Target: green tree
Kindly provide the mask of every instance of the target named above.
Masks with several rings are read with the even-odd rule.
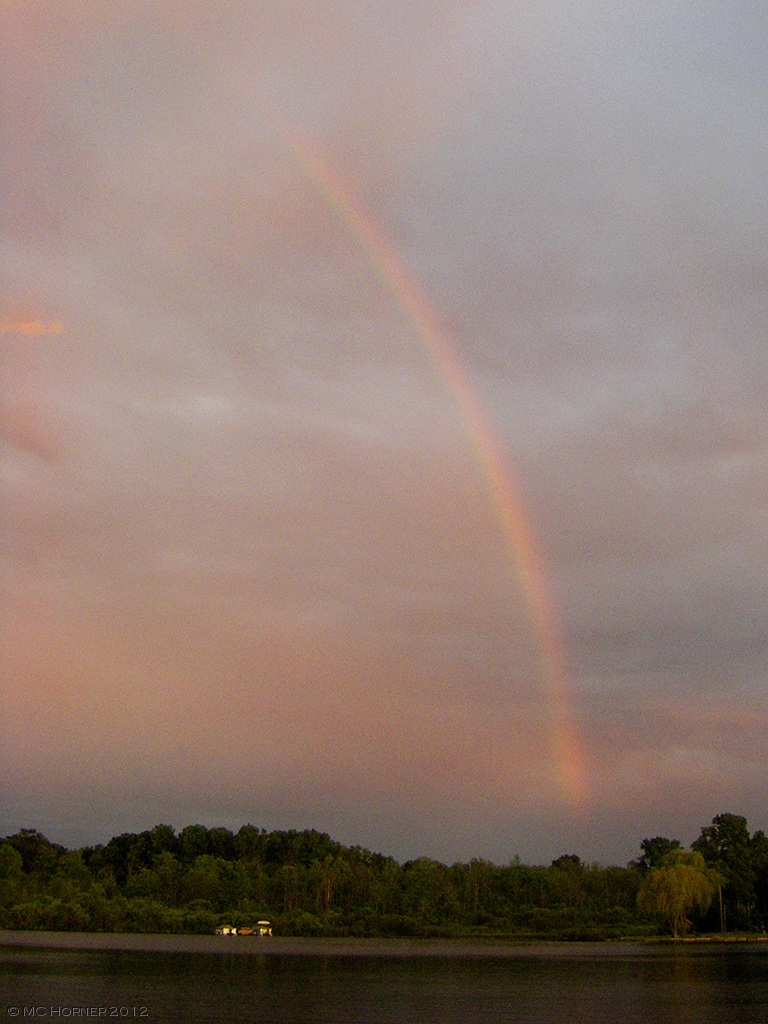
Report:
[[[245,898],[264,908],[268,903],[268,883],[264,867],[260,859],[255,857],[239,860],[236,865],[236,872],[239,890]]]
[[[231,831],[223,827],[215,827],[207,831],[208,849],[212,855],[225,860],[234,860],[236,847],[235,838]]]
[[[179,901],[184,873],[181,865],[170,851],[166,850],[156,855],[151,868],[142,868],[128,879],[124,888],[125,894],[130,897],[141,897],[154,898],[166,904],[175,905]]]
[[[764,930],[768,924],[768,838],[761,829],[752,836],[750,847],[751,862],[755,873],[755,898],[759,919],[758,923]]]
[[[706,865],[703,857],[699,852],[673,849],[666,857],[661,866],[651,869],[643,880],[638,893],[638,907],[642,912],[667,922],[675,938],[687,931],[690,923],[686,915],[695,910],[703,912],[707,911],[718,888],[720,877]]]
[[[139,835],[132,833],[124,833],[110,839],[100,854],[101,863],[105,866],[111,868],[119,885],[123,886],[132,875],[142,867],[149,867],[149,845],[144,835]]]
[[[289,915],[299,908],[300,888],[299,870],[295,864],[289,863],[283,863],[275,872],[273,876],[273,889],[272,902],[274,906],[282,907],[282,912]]]
[[[236,834],[234,842],[237,859],[262,859],[264,855],[266,831],[258,828],[249,823],[242,826]]]
[[[474,858],[467,864],[454,864],[450,870],[450,875],[454,890],[460,898],[463,917],[471,924],[486,924],[496,909],[492,893],[495,872],[492,864],[480,858]]]
[[[164,852],[176,853],[177,847],[177,842],[174,829],[170,826],[165,824],[161,824],[142,834],[147,837],[152,856],[155,857]]]
[[[171,851],[165,849],[154,858],[153,871],[157,880],[157,893],[166,903],[175,904],[179,901],[183,877],[183,868]]]
[[[231,907],[233,900],[233,883],[235,879],[235,870],[232,864],[222,858],[207,854],[196,857],[195,862],[185,875],[183,883],[183,892],[187,902],[202,900],[206,901],[216,910],[221,912]]]
[[[53,875],[60,855],[65,852],[64,847],[50,842],[46,837],[34,829],[24,828],[14,835],[7,838],[7,842],[16,849],[21,856],[24,872],[29,875],[35,875],[41,881],[47,880]]]
[[[640,843],[642,853],[639,859],[631,863],[630,867],[636,867],[643,871],[647,871],[661,866],[667,856],[675,850],[682,849],[681,843],[675,839],[670,839],[660,836],[647,838]]]
[[[402,867],[392,858],[387,857],[376,863],[376,871],[371,881],[370,890],[370,902],[373,909],[378,915],[395,915],[400,910]]]
[[[25,878],[22,867],[23,863],[21,855],[8,841],[0,843],[0,908],[7,910],[17,902],[23,890],[23,884]],[[10,917],[3,915],[0,919],[0,927],[10,927]]]
[[[559,857],[553,861],[549,872],[550,890],[554,902],[573,908],[581,908],[587,896],[587,887],[590,880],[589,874],[578,856],[573,854],[567,854]]]
[[[209,854],[208,830],[200,824],[194,824],[185,827],[180,832],[177,839],[178,855],[181,862],[186,865],[192,864],[198,856]]]
[[[426,858],[420,858],[403,866],[403,895],[405,912],[426,924],[435,926],[456,920],[460,912],[460,903],[451,881],[449,869],[442,863]]]
[[[729,813],[716,815],[711,825],[702,829],[699,838],[692,844],[692,848],[702,854],[706,862],[723,877],[721,928],[724,932],[727,924],[732,928],[750,928],[752,912],[756,897],[755,886],[757,875],[753,854],[757,852],[749,833],[746,817]]]
[[[55,874],[48,886],[49,891],[59,898],[66,900],[72,900],[92,886],[94,881],[92,874],[84,862],[80,851],[68,851],[59,858]]]

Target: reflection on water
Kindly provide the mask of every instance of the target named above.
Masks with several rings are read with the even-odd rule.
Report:
[[[251,1022],[405,1024],[471,1024],[491,1021],[533,1024],[617,1024],[761,1024],[768,1019],[768,945],[692,945],[455,943],[364,940],[261,940],[184,937],[40,935],[0,934],[0,1017],[7,1020],[10,1008],[19,1007],[19,1020],[30,1019],[143,1019],[153,1024],[168,1022]]]

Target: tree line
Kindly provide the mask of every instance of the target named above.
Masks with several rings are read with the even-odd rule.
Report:
[[[113,837],[106,844],[68,850],[33,829],[24,829],[0,841],[0,928],[115,932],[210,933],[223,922],[240,928],[265,918],[271,920],[274,934],[332,936],[513,936],[523,938],[596,939],[734,931],[763,932],[768,924],[768,840],[761,830],[751,835],[745,817],[721,813],[686,851],[678,840],[658,836],[641,841],[639,857],[624,867],[584,864],[576,854],[561,855],[548,866],[527,866],[517,858],[502,867],[482,859],[448,865],[425,857],[402,863],[358,846],[348,847],[315,830],[267,831],[248,824],[236,831],[191,824],[177,833],[169,824]]]

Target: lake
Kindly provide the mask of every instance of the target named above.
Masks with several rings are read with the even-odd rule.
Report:
[[[114,935],[0,932],[0,1022],[10,1020],[143,1020],[151,1024],[270,1022],[281,1024],[499,1024],[689,1024],[763,1024],[768,1018],[768,943],[556,943],[516,944],[502,941],[360,940]]]

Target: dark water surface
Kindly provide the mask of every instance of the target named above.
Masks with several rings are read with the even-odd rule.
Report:
[[[768,943],[726,944],[517,944],[487,941],[467,942],[93,935],[0,932],[0,1024],[9,1020],[144,1020],[150,1024],[210,1022],[287,1022],[291,1024],[346,1024],[476,1024],[499,1021],[527,1024],[752,1024],[768,1022]]]

